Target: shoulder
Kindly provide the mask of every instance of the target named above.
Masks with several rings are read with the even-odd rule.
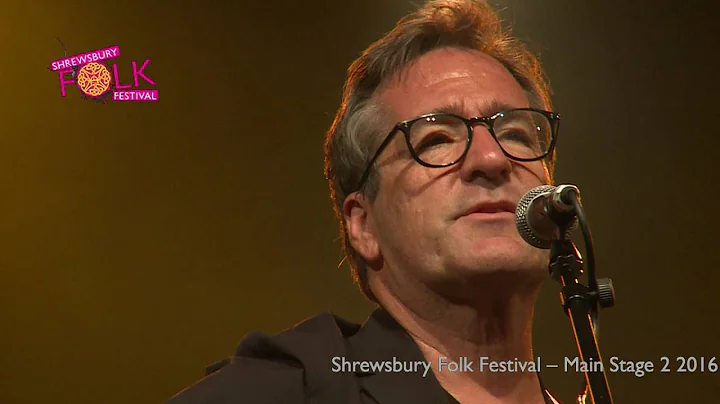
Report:
[[[304,403],[307,387],[349,383],[342,381],[343,375],[328,372],[332,358],[346,355],[346,339],[359,331],[360,325],[347,321],[327,311],[305,320],[289,329],[274,335],[268,335],[258,331],[247,334],[241,341],[234,355],[207,368],[205,377],[171,398],[166,404],[218,404],[242,402],[247,403]]]

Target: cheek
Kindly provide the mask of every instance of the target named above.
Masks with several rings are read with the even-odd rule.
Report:
[[[396,233],[401,226],[403,220],[401,216],[404,211],[400,192],[391,184],[381,184],[379,192],[373,206],[374,216],[377,222],[376,225],[380,233],[379,236],[381,239],[389,235]]]
[[[392,237],[397,240],[386,240],[394,244],[402,244],[422,233],[427,221],[429,212],[427,211],[433,204],[426,192],[419,192],[415,181],[404,181],[409,176],[409,172],[395,174],[395,181],[390,181],[383,186],[375,203],[379,213],[377,217],[382,221],[378,224],[383,232],[388,237]]]
[[[522,180],[529,185],[535,185],[550,184],[550,176],[546,164],[540,161],[534,161],[536,162],[518,163],[516,167]]]
[[[452,176],[445,175],[452,170],[433,169],[421,166],[414,161],[399,161],[384,172],[377,201],[382,208],[383,226],[387,231],[393,234],[403,235],[407,238],[433,233],[433,228],[437,227],[440,214],[444,211],[450,197],[449,189],[452,188]]]

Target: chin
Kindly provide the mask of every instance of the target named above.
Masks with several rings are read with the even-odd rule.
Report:
[[[549,250],[543,250],[532,247],[518,237],[510,236],[490,237],[479,238],[468,245],[455,247],[452,262],[448,267],[454,267],[465,275],[474,274],[484,276],[495,274],[521,274],[529,277],[529,279],[548,275]]]

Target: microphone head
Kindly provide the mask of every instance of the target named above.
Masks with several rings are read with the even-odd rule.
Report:
[[[528,243],[536,248],[547,249],[551,248],[551,241],[538,237],[530,221],[534,213],[528,211],[531,206],[538,206],[532,203],[536,198],[544,196],[553,192],[557,187],[549,185],[544,185],[533,188],[524,195],[519,202],[516,208],[516,228],[523,239]]]
[[[555,221],[549,216],[545,206],[549,206],[557,213],[566,209],[553,204],[553,196],[563,186],[559,187],[548,185],[542,185],[534,188],[527,192],[521,199],[516,208],[516,227],[522,238],[528,243],[536,248],[545,249],[551,249],[553,240],[560,240],[559,227]],[[566,229],[565,238],[569,239],[572,232],[577,226],[577,219],[573,212],[562,212],[565,214],[572,214],[571,220]]]

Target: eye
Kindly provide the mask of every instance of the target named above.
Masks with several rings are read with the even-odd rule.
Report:
[[[534,145],[533,137],[528,134],[526,130],[514,129],[512,130],[505,131],[498,137],[501,142],[510,142],[519,143],[529,147],[530,146]]]
[[[430,148],[439,146],[445,144],[454,142],[454,137],[448,133],[444,131],[435,131],[424,135],[415,146],[416,151],[419,152],[426,150]]]

